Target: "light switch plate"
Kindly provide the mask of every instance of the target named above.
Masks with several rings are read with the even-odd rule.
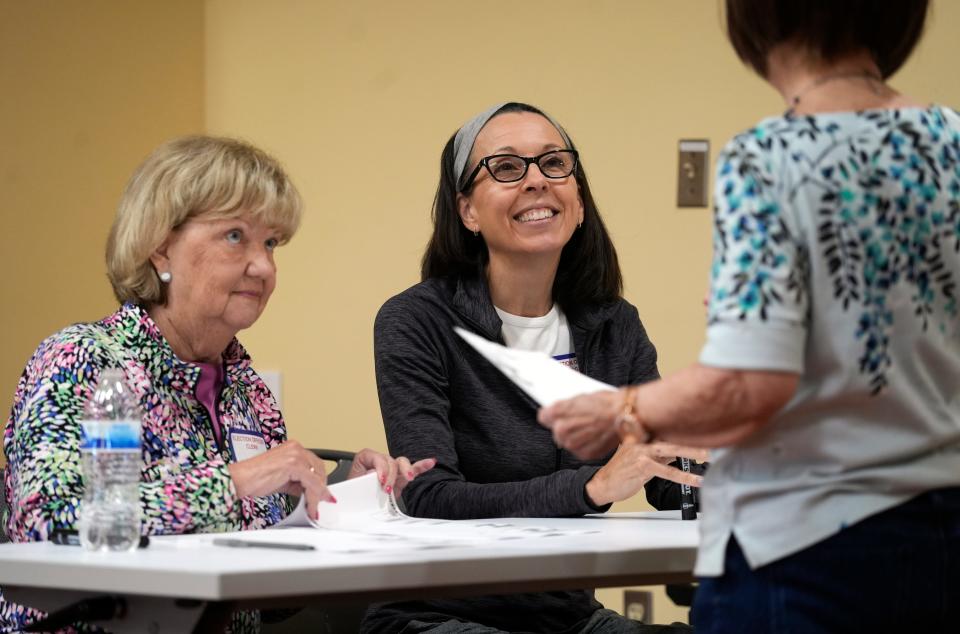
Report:
[[[705,140],[680,140],[678,146],[678,174],[677,207],[708,207],[708,189],[709,141]]]

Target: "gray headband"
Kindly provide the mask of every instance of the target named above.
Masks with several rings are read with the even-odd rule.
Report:
[[[466,123],[457,131],[454,141],[454,172],[457,176],[457,186],[459,190],[464,179],[466,166],[477,137],[488,121],[492,118],[505,106],[512,102],[503,102],[494,105],[474,117]],[[568,148],[572,148],[572,144],[565,130],[551,117],[547,114],[543,113],[560,134]]]

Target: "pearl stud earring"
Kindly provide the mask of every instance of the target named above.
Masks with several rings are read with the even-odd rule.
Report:
[[[172,278],[172,274],[168,271],[165,271],[159,274],[159,278],[162,282],[166,283],[170,282]]]

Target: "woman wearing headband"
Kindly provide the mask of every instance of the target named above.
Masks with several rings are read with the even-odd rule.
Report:
[[[437,457],[437,466],[408,485],[403,498],[408,512],[415,516],[454,519],[531,516],[548,517],[575,516],[604,511],[614,502],[632,496],[645,485],[655,497],[672,484],[659,478],[698,485],[699,478],[666,464],[679,454],[703,461],[705,452],[669,445],[626,445],[597,461],[582,461],[554,445],[549,432],[536,424],[536,405],[454,333],[454,325],[514,348],[542,351],[594,378],[612,384],[657,379],[656,354],[633,307],[621,297],[621,277],[616,254],[594,202],[576,148],[562,128],[540,110],[522,103],[497,104],[468,122],[448,142],[441,156],[441,174],[433,211],[434,229],[422,262],[422,282],[386,302],[375,321],[375,352],[378,389],[389,448],[411,458]],[[538,632],[633,632],[639,625],[601,607],[589,590],[394,604],[374,608],[364,624],[367,632],[491,632],[500,630]]]

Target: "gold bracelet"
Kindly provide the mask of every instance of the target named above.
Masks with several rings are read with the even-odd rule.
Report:
[[[634,436],[640,444],[649,444],[653,439],[653,435],[640,421],[635,408],[635,396],[639,386],[634,385],[624,388],[625,397],[623,406],[621,411],[614,422],[614,429],[621,438],[628,434]]]

